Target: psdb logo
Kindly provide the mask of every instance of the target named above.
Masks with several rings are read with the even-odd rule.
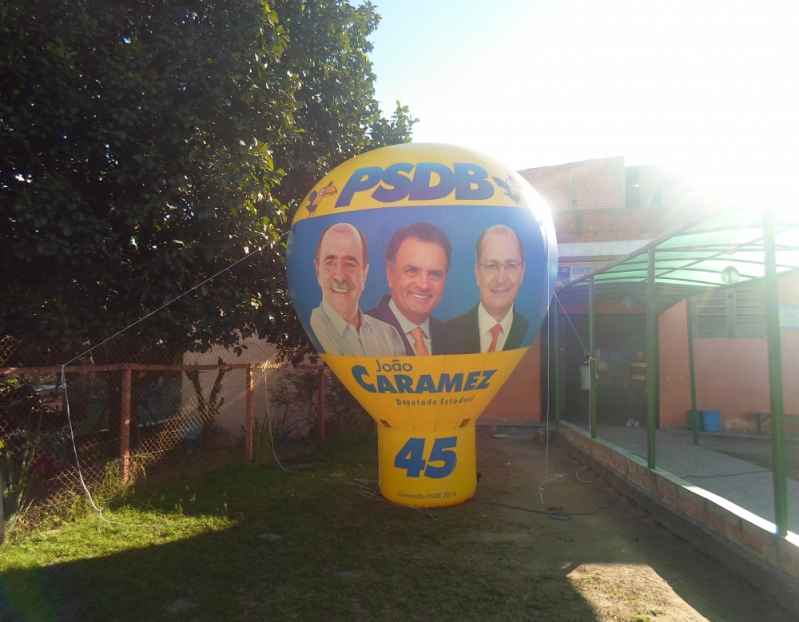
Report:
[[[494,186],[488,179],[488,172],[479,165],[467,163],[454,163],[452,168],[437,162],[421,162],[415,165],[408,163],[395,163],[384,169],[378,166],[370,166],[357,169],[350,177],[339,196],[334,208],[349,206],[355,194],[373,189],[371,196],[374,200],[385,203],[391,203],[406,199],[413,201],[426,201],[442,199],[455,192],[455,200],[482,201],[491,198],[494,193]],[[437,183],[432,185],[434,173],[438,178]]]

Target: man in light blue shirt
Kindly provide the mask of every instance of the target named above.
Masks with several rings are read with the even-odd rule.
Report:
[[[368,243],[362,232],[349,223],[339,223],[327,227],[321,234],[317,244],[315,266],[318,283],[322,291],[322,303],[311,312],[310,324],[320,345],[327,354],[350,356],[397,356],[405,354],[405,348],[399,334],[394,327],[373,317],[365,315],[359,308],[359,301],[363,291],[368,273]]]

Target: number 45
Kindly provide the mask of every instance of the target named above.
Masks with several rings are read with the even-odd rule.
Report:
[[[449,476],[455,468],[457,456],[451,448],[455,448],[457,444],[457,437],[439,438],[435,439],[427,464],[423,458],[424,453],[425,439],[421,438],[410,438],[399,451],[394,460],[394,466],[399,469],[406,469],[408,477],[418,478],[424,470],[424,477],[439,479]],[[432,466],[432,462],[443,462],[442,466]]]

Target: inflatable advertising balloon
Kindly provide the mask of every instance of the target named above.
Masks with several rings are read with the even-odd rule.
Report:
[[[530,346],[543,321],[556,283],[557,248],[550,211],[525,179],[496,160],[474,151],[449,145],[405,144],[373,150],[343,163],[321,179],[303,201],[291,226],[287,250],[287,270],[291,298],[302,324],[324,361],[377,422],[380,492],[392,502],[421,507],[454,505],[468,500],[477,489],[475,421],[502,386]]]

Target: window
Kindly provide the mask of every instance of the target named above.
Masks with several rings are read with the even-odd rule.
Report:
[[[696,317],[692,318],[695,323],[694,335],[698,338],[766,338],[766,314],[765,291],[762,285],[747,285],[731,289],[717,289],[696,298]]]

